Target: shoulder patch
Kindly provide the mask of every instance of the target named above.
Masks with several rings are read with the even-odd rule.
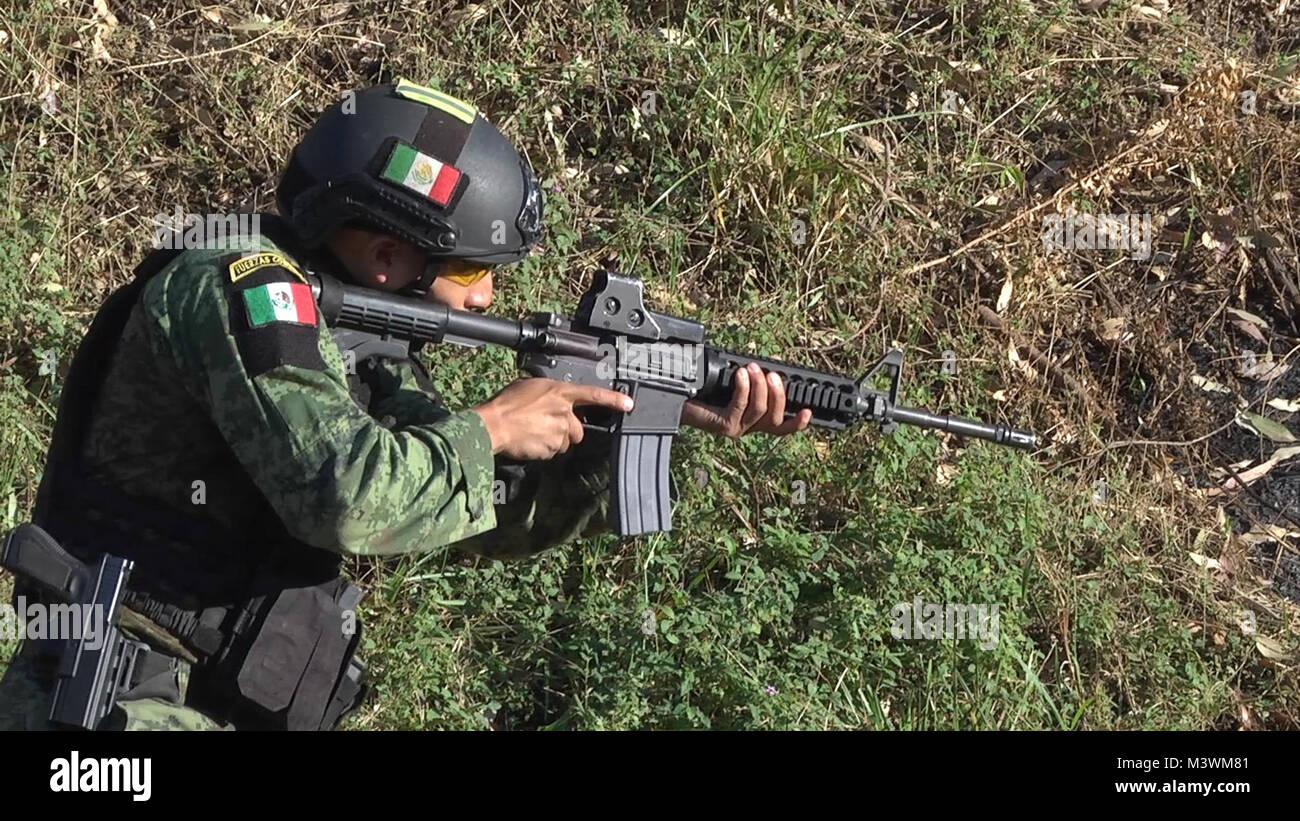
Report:
[[[239,290],[251,329],[274,323],[288,323],[317,326],[317,311],[311,288],[305,284],[293,282],[277,282]]]
[[[312,370],[326,370],[326,365],[319,351],[320,322],[316,303],[305,276],[294,262],[283,253],[265,252],[221,260],[229,276],[226,286],[230,327],[248,376],[255,377],[284,364]]]
[[[252,256],[246,256],[235,259],[227,265],[229,280],[232,284],[259,270],[275,267],[282,268],[291,273],[305,284],[308,280],[296,264],[283,255],[271,252],[272,253],[259,253]]]

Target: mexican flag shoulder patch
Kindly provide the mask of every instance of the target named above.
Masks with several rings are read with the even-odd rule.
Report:
[[[317,310],[310,285],[294,282],[274,282],[241,291],[247,312],[250,327],[254,328],[278,322],[317,326]]]

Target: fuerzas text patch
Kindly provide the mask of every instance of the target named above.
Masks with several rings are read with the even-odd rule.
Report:
[[[259,253],[254,255],[239,258],[229,262],[228,269],[230,282],[234,283],[259,270],[274,267],[284,268],[306,284],[306,278],[295,264],[280,254],[274,253]]]

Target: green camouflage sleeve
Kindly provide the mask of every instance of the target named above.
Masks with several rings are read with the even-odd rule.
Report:
[[[611,442],[609,436],[588,431],[582,443],[567,453],[546,461],[522,462],[497,458],[492,492],[497,528],[454,544],[456,548],[479,555],[502,559],[523,559],[587,535],[593,535],[606,527]],[[386,387],[371,403],[372,415],[390,415],[400,424],[412,424],[439,412],[440,404],[421,389],[411,364],[383,362]]]
[[[567,453],[546,461],[532,462],[514,462],[498,459],[493,490],[497,528],[453,544],[456,548],[479,555],[504,560],[524,559],[581,537],[594,535],[607,529],[610,452],[610,436],[589,431],[582,442]]]
[[[382,360],[375,363],[370,380],[372,391],[369,404],[371,416],[378,418],[391,417],[397,426],[424,424],[436,420],[447,413],[446,409],[433,397],[422,389],[410,363]]]
[[[490,440],[481,418],[475,411],[424,413],[418,422],[389,431],[360,409],[351,398],[338,348],[322,325],[309,288],[294,264],[282,257],[264,261],[187,253],[181,263],[157,276],[144,291],[143,302],[156,355],[172,357],[186,383],[186,390],[212,420],[251,478],[293,536],[309,544],[342,553],[386,555],[429,550],[491,530],[497,524],[491,502],[493,462]]]

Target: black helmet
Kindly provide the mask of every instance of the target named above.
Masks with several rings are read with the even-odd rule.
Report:
[[[506,137],[470,105],[435,90],[402,81],[358,91],[328,109],[296,146],[276,191],[279,211],[307,248],[316,248],[345,224],[385,232],[404,238],[429,255],[472,260],[491,265],[518,261],[541,239],[543,205],[541,191],[531,168]]]

